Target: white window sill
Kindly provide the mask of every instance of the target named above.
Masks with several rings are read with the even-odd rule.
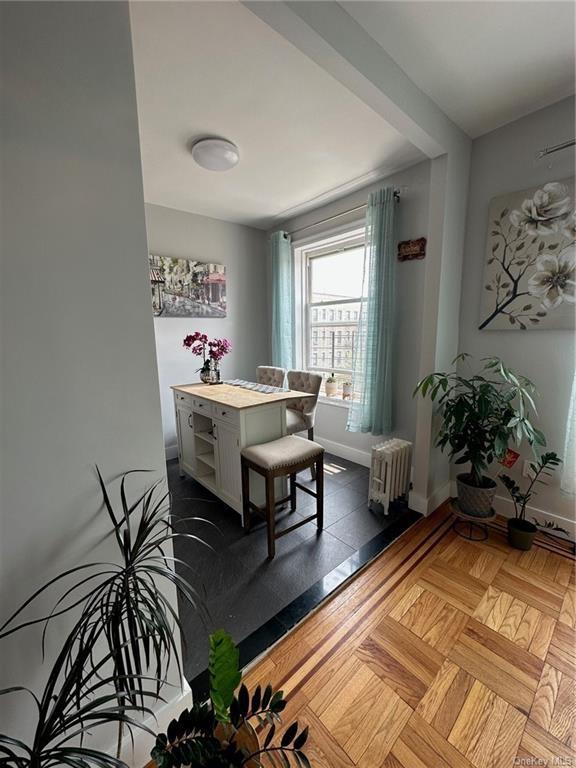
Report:
[[[318,400],[319,403],[348,409],[350,405],[350,401],[344,400],[340,397],[328,397],[324,395],[319,395]]]

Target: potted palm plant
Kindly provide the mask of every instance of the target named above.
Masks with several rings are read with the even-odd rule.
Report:
[[[546,481],[541,477],[551,476],[552,473],[562,462],[555,452],[545,452],[535,461],[530,464],[531,479],[525,491],[521,490],[519,484],[506,474],[500,474],[499,478],[505,486],[513,501],[515,516],[507,520],[508,536],[508,542],[514,548],[527,551],[531,549],[534,539],[539,527],[567,534],[566,530],[550,521],[543,525],[535,517],[533,522],[526,520],[526,508],[530,500],[536,493],[534,488],[537,483],[546,485]]]
[[[438,411],[442,419],[436,443],[443,450],[448,450],[450,458],[457,464],[470,464],[470,471],[457,474],[458,502],[464,514],[477,517],[489,517],[492,513],[492,507],[497,485],[494,480],[486,475],[487,468],[492,461],[503,457],[511,440],[519,444],[525,438],[533,448],[546,445],[544,435],[532,423],[532,414],[536,413],[534,400],[535,388],[531,381],[511,370],[499,358],[487,358],[480,373],[467,376],[454,372],[434,372],[423,378],[418,384],[414,393],[429,397],[438,404]],[[471,356],[465,353],[457,356],[452,364],[465,361]]]

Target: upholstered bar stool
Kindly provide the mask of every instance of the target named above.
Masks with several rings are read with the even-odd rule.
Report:
[[[286,372],[284,368],[271,366],[258,366],[256,370],[256,379],[257,383],[263,384],[280,388],[284,386],[284,381]]]
[[[290,401],[286,409],[286,417],[287,433],[292,434],[299,432],[306,431],[310,440],[314,439],[315,414],[322,381],[321,375],[299,370],[289,370],[287,376],[289,390],[308,393],[309,396]]]
[[[286,430],[288,435],[306,431],[309,440],[314,440],[315,413],[322,381],[321,375],[301,370],[289,370],[287,374],[288,388],[296,391],[310,393],[310,397],[305,397],[290,401],[286,408]],[[310,472],[312,481],[316,479],[314,467],[312,465]]]
[[[276,440],[242,449],[241,463],[243,510],[243,526],[246,531],[250,530],[253,512],[265,518],[267,524],[268,556],[271,560],[275,555],[275,541],[282,536],[315,519],[319,530],[323,529],[323,460],[324,450],[322,446],[310,440],[296,436],[286,436]],[[275,511],[277,506],[290,502],[290,509],[293,513],[296,508],[296,492],[297,488],[316,498],[316,513],[279,532],[275,531]],[[251,469],[265,478],[266,502],[264,507],[259,507],[250,501],[249,473]],[[295,477],[299,471],[315,467],[316,483],[316,492],[298,483]],[[275,478],[286,476],[290,477],[290,489],[289,496],[275,501]]]

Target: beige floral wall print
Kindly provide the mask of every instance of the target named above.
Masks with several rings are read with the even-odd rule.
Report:
[[[480,329],[492,330],[571,329],[576,328],[576,217],[574,201],[574,177],[494,198],[490,203],[486,261],[483,284]]]

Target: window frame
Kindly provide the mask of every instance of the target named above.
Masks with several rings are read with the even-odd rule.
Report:
[[[352,377],[352,368],[334,368],[322,364],[314,365],[312,359],[311,343],[312,333],[315,324],[312,318],[312,310],[328,306],[358,304],[363,300],[362,296],[348,299],[312,302],[312,267],[314,260],[365,246],[365,228],[364,221],[356,221],[339,228],[337,233],[329,235],[325,233],[308,238],[305,242],[294,243],[295,262],[297,270],[296,279],[297,295],[296,308],[296,321],[300,327],[296,335],[297,358],[302,369],[321,373],[324,378],[332,372]],[[351,328],[358,328],[358,320],[332,321],[340,327],[347,326]],[[322,390],[321,397],[324,401],[348,405],[350,401],[344,401],[340,398],[326,397]],[[317,326],[326,325],[326,321],[316,321]]]

